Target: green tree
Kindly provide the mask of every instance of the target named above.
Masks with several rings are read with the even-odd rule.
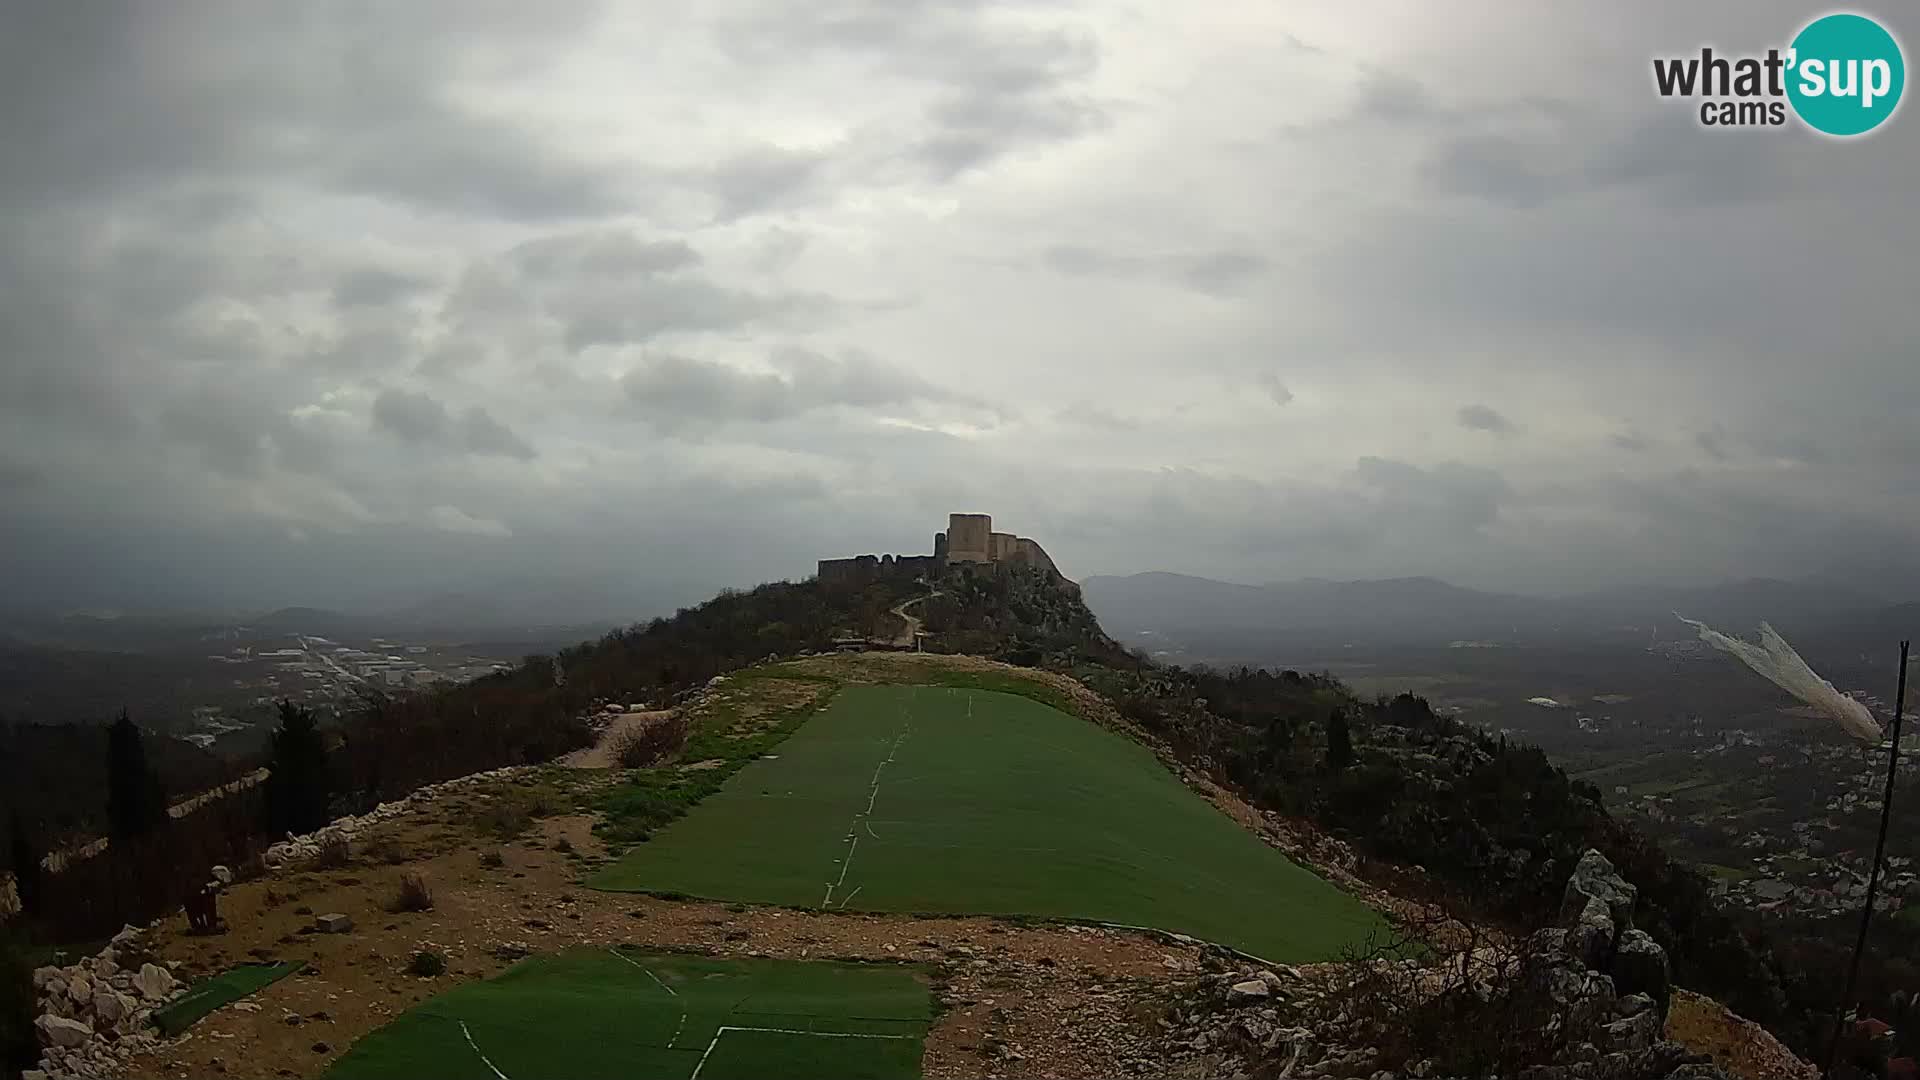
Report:
[[[134,838],[148,834],[166,819],[166,800],[164,792],[147,759],[141,730],[123,709],[108,733],[108,812],[111,835],[116,838]]]
[[[280,726],[272,735],[272,759],[266,801],[269,828],[272,833],[309,833],[328,823],[331,787],[325,739],[311,710],[284,700],[277,704]]]
[[[1344,709],[1335,706],[1327,719],[1327,749],[1326,760],[1329,767],[1335,770],[1343,770],[1353,764],[1355,759],[1349,724]]]

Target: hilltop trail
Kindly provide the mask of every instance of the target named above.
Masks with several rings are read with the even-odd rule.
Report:
[[[916,616],[908,614],[907,608],[933,598],[944,595],[944,591],[934,590],[922,596],[916,597],[900,604],[891,609],[891,613],[901,618],[905,624],[901,633],[894,638],[892,644],[896,646],[912,647],[923,629],[923,620]]]

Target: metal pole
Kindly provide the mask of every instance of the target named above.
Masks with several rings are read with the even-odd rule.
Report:
[[[1910,641],[1901,641],[1900,646],[1900,664],[1894,708],[1887,778],[1883,798],[1882,816],[1857,938],[1844,991],[1836,1010],[1834,1033],[1827,1054],[1823,1074],[1830,1077],[1841,1039],[1846,1012],[1853,997],[1862,956],[1868,935],[1890,821],[1898,760]]]

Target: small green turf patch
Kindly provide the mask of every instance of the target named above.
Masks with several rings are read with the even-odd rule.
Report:
[[[1385,926],[1375,912],[1289,860],[1190,791],[1143,746],[1024,696],[952,687],[848,686],[826,710],[780,745],[778,757],[754,761],[696,810],[587,880],[593,887],[839,910],[1016,915],[1102,921],[1187,933],[1283,962],[1326,960]]]
[[[205,1016],[224,1005],[245,997],[303,968],[305,962],[291,963],[282,961],[268,964],[243,964],[193,985],[184,996],[152,1014],[152,1020],[162,1033],[169,1037],[175,1036]]]
[[[536,1080],[540,1078],[722,1080],[769,1076],[908,1080],[920,1076],[921,1049],[934,1007],[920,972],[907,966],[722,958],[584,948],[525,960],[494,980],[467,984],[436,996],[359,1041],[324,1075],[331,1080],[380,1080],[435,1076]]]

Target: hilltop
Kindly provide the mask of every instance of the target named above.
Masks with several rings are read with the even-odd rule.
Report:
[[[578,939],[541,912],[555,903],[601,939],[674,943],[666,927],[705,909],[669,894],[622,905],[572,884],[701,804],[742,767],[769,755],[827,699],[741,696],[789,663],[830,665],[832,686],[874,680],[873,664],[928,663],[909,657],[810,657],[836,639],[897,641],[910,602],[923,626],[922,648],[991,667],[1048,704],[1144,746],[1191,789],[1288,856],[1411,929],[1438,910],[1442,924],[1516,941],[1537,927],[1562,923],[1567,884],[1587,851],[1610,862],[1634,893],[1630,924],[1667,958],[1675,983],[1711,994],[1802,1047],[1813,1041],[1813,1009],[1828,1004],[1709,899],[1704,882],[1601,807],[1597,791],[1569,779],[1541,754],[1438,716],[1415,696],[1366,700],[1329,677],[1295,672],[1185,670],[1156,664],[1114,642],[1050,564],[1013,563],[951,574],[875,575],[866,580],[771,584],[733,594],[456,686],[371,698],[347,722],[332,752],[337,812],[363,815],[364,833],[336,868],[300,871],[291,890],[264,877],[228,907],[260,923],[243,938],[274,954],[297,942],[301,918],[278,906],[308,894],[310,911],[354,903],[376,911],[393,875],[379,867],[420,865],[446,884],[432,929],[394,922],[368,956],[375,976],[403,941],[460,942],[459,979],[491,974],[518,950]],[[686,718],[687,733],[635,769],[557,771],[539,764],[590,744],[607,716],[633,708]],[[1137,944],[1127,931],[1104,931],[1106,947],[1179,972],[1224,971],[1232,962],[1195,945]],[[462,910],[506,884],[484,868],[488,843],[500,845],[505,867],[532,880],[508,890],[516,899],[481,930]],[[73,903],[67,915],[101,924],[150,917],[120,898]],[[711,918],[750,927],[727,947],[753,941],[778,913],[734,904]],[[935,962],[971,945],[929,932],[917,955]],[[1114,1035],[1135,1055],[1093,1059],[1155,1067],[1132,1026]],[[380,840],[416,810],[441,823],[389,845]],[[514,772],[422,797],[416,790],[506,766]],[[224,946],[175,957],[204,971],[237,955]],[[805,918],[888,928],[886,914],[806,914]],[[874,956],[872,941],[902,945],[878,929],[870,943],[831,954]],[[805,957],[810,947],[790,943],[837,932],[809,929],[783,947]],[[317,841],[280,854],[281,863],[325,850]],[[536,942],[508,936],[516,922],[542,930]],[[1236,1050],[1256,1062],[1285,1044]],[[623,935],[615,907],[634,915],[636,930]],[[1192,1002],[1171,1006],[1190,1019],[1204,1014]],[[994,1037],[1018,1054],[1017,1031]],[[682,944],[712,948],[708,931]],[[1060,947],[1035,941],[1034,958]]]

